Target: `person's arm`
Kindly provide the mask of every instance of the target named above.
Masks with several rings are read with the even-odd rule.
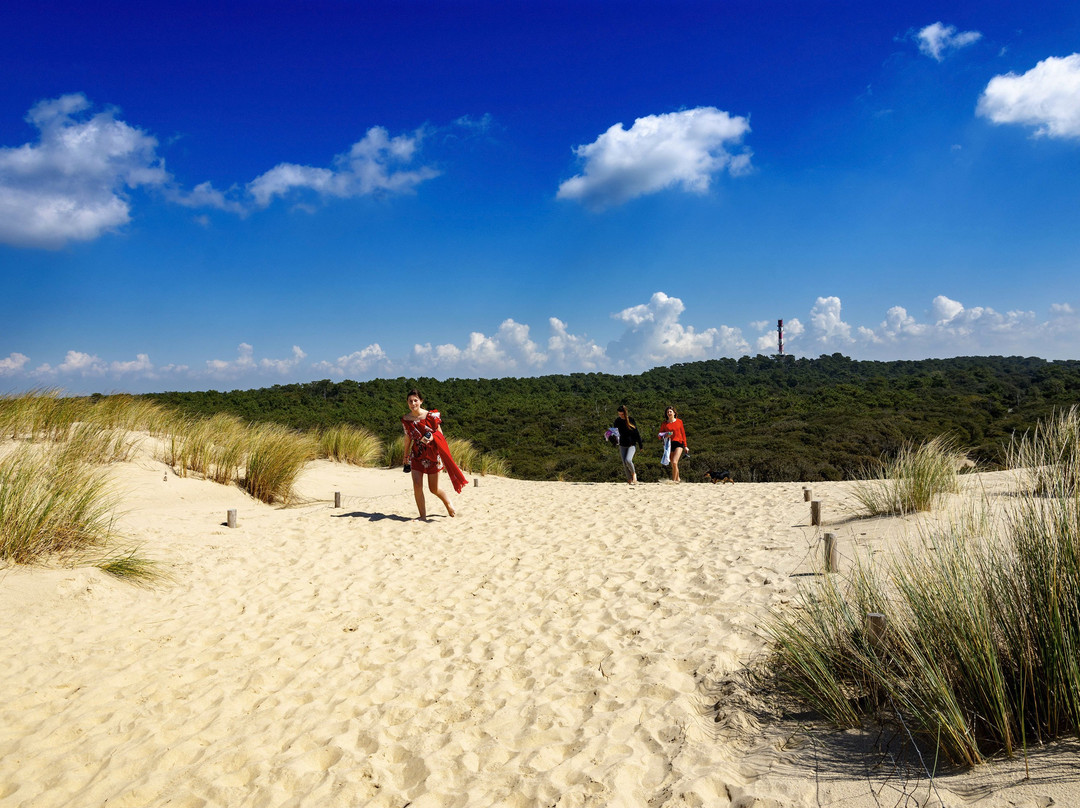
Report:
[[[410,457],[412,441],[407,429],[403,426],[404,437],[403,444],[403,465],[408,463]]]

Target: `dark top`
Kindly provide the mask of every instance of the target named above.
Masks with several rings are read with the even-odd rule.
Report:
[[[619,417],[613,422],[613,428],[617,429],[619,433],[619,445],[622,447],[628,447],[636,445],[643,448],[642,440],[639,432],[632,420],[628,423],[625,418]]]

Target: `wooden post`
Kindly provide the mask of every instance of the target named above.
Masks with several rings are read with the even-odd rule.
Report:
[[[237,509],[227,509],[227,526],[230,528],[235,528],[237,523]]]
[[[478,478],[474,478],[473,481],[473,485],[474,487],[478,487],[479,482]]]
[[[835,534],[833,533],[824,533],[824,563],[826,572],[835,572],[838,567],[839,554]]]
[[[811,523],[813,526],[817,526],[821,524],[821,502],[817,500],[813,500],[811,503]]]
[[[886,615],[879,613],[868,613],[866,616],[866,634],[870,644],[875,650],[881,650],[883,645],[887,622]]]
[[[341,508],[341,492],[337,490],[334,494],[334,508]]]
[[[808,501],[808,502],[812,500],[812,489],[808,487],[804,487],[803,490],[804,497],[804,501]]]

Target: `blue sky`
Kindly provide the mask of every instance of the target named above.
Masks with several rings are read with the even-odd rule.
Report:
[[[525,376],[576,371],[639,372],[657,365],[776,351],[776,321],[785,320],[786,353],[889,360],[985,354],[1080,358],[1080,3],[1037,2],[558,2],[52,3],[6,3],[0,22],[0,393],[55,386],[72,393],[244,388],[327,378]]]

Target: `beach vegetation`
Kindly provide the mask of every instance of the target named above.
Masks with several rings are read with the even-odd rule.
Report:
[[[1032,487],[1029,476],[1017,474],[1015,490],[1000,517],[991,519],[986,504],[928,533],[909,550],[876,557],[885,561],[857,563],[851,573],[822,575],[802,591],[795,608],[775,613],[767,628],[773,650],[768,666],[774,684],[839,727],[853,727],[870,720],[893,721],[956,764],[976,764],[999,752],[1013,757],[1032,745],[1080,731],[1080,499],[1074,487]],[[1018,458],[1062,457],[1051,440],[1067,420],[1044,424],[1012,448]],[[872,615],[884,615],[885,629],[875,628]]]
[[[379,462],[384,453],[383,442],[369,429],[343,424],[319,430],[318,435],[321,456],[332,460],[362,467],[370,467]]]
[[[318,444],[314,434],[297,432],[286,427],[274,424],[261,424],[252,427],[247,436],[247,451],[242,481],[242,486],[252,497],[269,504],[278,503],[289,504],[294,498],[293,485],[306,463],[318,455]]]
[[[967,463],[967,455],[952,438],[939,436],[917,445],[907,441],[893,457],[882,460],[875,464],[872,470],[855,483],[854,495],[868,516],[903,515],[932,510],[945,496],[960,492],[959,470]]]
[[[33,445],[24,445],[0,458],[0,559],[21,564],[40,562],[54,556],[68,557],[91,548],[105,547],[112,535],[114,501],[107,489],[107,479],[103,470]]]

